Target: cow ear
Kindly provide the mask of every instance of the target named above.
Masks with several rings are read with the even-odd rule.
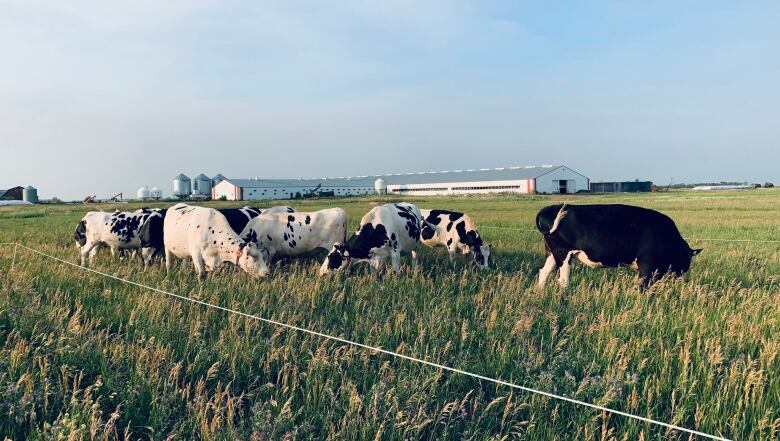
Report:
[[[702,252],[703,250],[703,248],[698,248],[700,249],[691,249],[691,257],[696,256]]]

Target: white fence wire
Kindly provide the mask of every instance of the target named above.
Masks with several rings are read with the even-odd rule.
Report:
[[[738,239],[716,238],[684,238],[688,241],[701,241],[724,242],[743,243],[741,242],[754,243],[780,243],[780,240],[768,239],[769,240],[755,239]],[[482,225],[478,227],[480,228],[495,229],[512,231],[531,232],[539,233],[537,229],[516,228],[499,226],[486,225]]]

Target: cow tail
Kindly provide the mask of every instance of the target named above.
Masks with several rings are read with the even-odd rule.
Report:
[[[552,226],[550,230],[547,234],[552,234],[556,231],[559,226],[561,221],[568,213],[565,209],[567,203],[563,203],[557,214],[555,218]]]

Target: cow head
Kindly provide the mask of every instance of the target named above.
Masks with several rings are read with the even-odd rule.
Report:
[[[483,269],[488,269],[489,262],[492,251],[492,245],[480,245],[472,248],[472,254],[476,265]]]
[[[83,247],[86,243],[86,222],[82,219],[74,231],[74,237],[77,247],[79,248]]]
[[[670,269],[676,276],[681,276],[689,271],[693,258],[699,254],[704,250],[700,248],[701,249],[689,249],[687,253],[683,252],[679,254],[677,258],[672,264]]]
[[[266,277],[270,271],[266,262],[266,254],[254,243],[250,243],[248,244],[242,244],[236,253],[237,255],[237,265],[252,276],[259,277]]]
[[[339,272],[350,266],[352,262],[349,252],[345,246],[337,242],[330,251],[322,265],[319,272],[320,275]]]

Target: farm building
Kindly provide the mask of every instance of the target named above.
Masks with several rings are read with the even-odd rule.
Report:
[[[24,187],[19,186],[4,190],[0,189],[0,200],[23,200],[23,195]]]
[[[651,192],[653,184],[651,181],[637,181],[609,182],[590,182],[590,191],[596,193],[608,193],[631,192]]]
[[[442,195],[504,193],[508,192],[524,194],[544,193],[569,194],[589,190],[589,178],[567,167],[560,166],[535,166],[427,172],[349,177],[306,179],[233,179],[227,178],[215,185],[212,190],[212,199],[245,200],[291,198],[313,194],[343,196],[382,193],[405,195]]]
[[[25,187],[18,186],[7,190],[0,189],[0,200],[3,204],[1,205],[10,205],[15,202],[32,203],[38,203],[38,196],[37,189],[31,186]]]

